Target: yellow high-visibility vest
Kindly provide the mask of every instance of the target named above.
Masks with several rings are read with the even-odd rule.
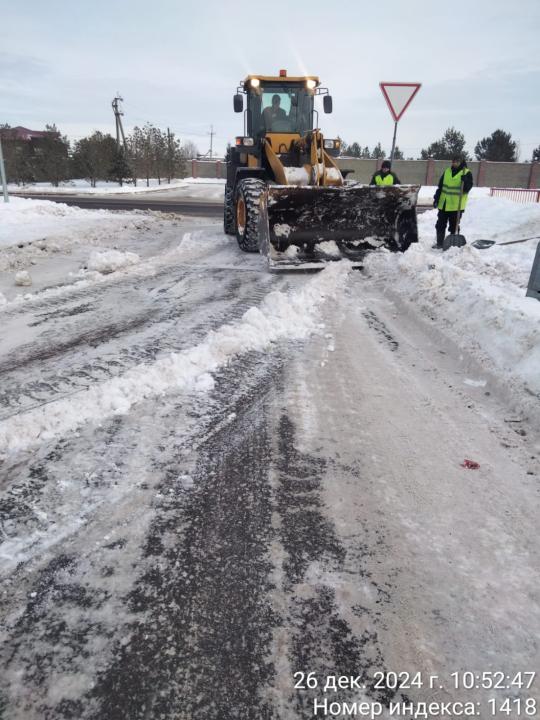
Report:
[[[452,177],[452,168],[447,168],[443,176],[443,185],[441,194],[439,198],[438,209],[444,209],[450,212],[458,210],[460,192],[462,179],[470,171],[467,167],[461,170]],[[464,210],[466,206],[468,196],[465,192],[462,196],[460,210]]]
[[[394,179],[392,173],[388,173],[384,178],[381,174],[377,174],[375,177],[375,181],[376,185],[380,186],[384,185],[386,186],[395,184],[394,183]]]

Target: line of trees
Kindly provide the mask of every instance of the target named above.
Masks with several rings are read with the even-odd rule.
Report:
[[[160,185],[162,181],[170,182],[173,177],[181,177],[186,174],[187,160],[197,156],[197,147],[190,141],[182,142],[174,133],[160,129],[147,122],[142,128],[135,127],[130,135],[126,136],[126,148],[118,147],[116,141],[111,135],[97,131],[71,144],[67,138],[59,132],[55,125],[47,125],[46,130],[41,136],[23,140],[8,124],[0,125],[0,130],[8,182],[23,184],[38,182],[49,182],[55,186],[72,179],[86,179],[94,188],[98,181],[115,181],[121,185],[125,182],[137,183],[137,178],[145,179],[148,186],[151,178],[157,178]]]
[[[342,140],[341,143],[341,154],[351,157],[360,158],[382,159],[386,157],[386,153],[379,141],[371,150],[368,146],[361,147],[359,143],[355,142],[348,144]],[[394,152],[394,159],[403,159],[403,154],[397,145]]]
[[[511,134],[498,128],[489,136],[478,141],[474,149],[475,160],[482,160],[512,162],[517,162],[519,154],[519,147],[517,142],[513,140]],[[421,150],[420,159],[450,160],[454,156],[461,156],[468,161],[472,159],[465,148],[466,142],[464,134],[452,127],[446,130],[441,138],[433,142],[426,148]],[[372,150],[368,146],[362,147],[357,141],[350,144],[342,142],[342,154],[353,157],[366,158],[386,158],[386,152],[382,149],[380,141]],[[540,145],[532,153],[531,161],[540,161]],[[403,152],[396,146],[393,159],[404,159]]]

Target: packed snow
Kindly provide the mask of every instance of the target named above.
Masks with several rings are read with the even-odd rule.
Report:
[[[401,256],[383,250],[369,254],[365,266],[370,275],[412,304],[491,367],[500,377],[517,379],[537,395],[540,391],[540,303],[525,294],[537,243],[535,239],[520,244],[476,250],[470,243],[482,237],[499,242],[540,235],[540,205],[522,205],[500,198],[472,197],[463,218],[462,228],[470,244],[442,253],[431,248],[434,239],[435,209],[418,216],[420,241]],[[238,266],[239,261],[264,273],[267,269],[263,258],[241,254],[235,243],[218,231],[207,232],[203,243],[199,232],[177,233],[178,219],[163,217],[158,220],[150,213],[125,213],[83,210],[45,201],[13,199],[11,203],[0,206],[0,303],[2,311],[14,303],[31,302],[69,292],[79,292],[96,283],[114,281],[116,276],[155,272],[158,267],[171,263],[196,263],[204,270],[219,258],[220,266]],[[25,446],[75,426],[81,419],[96,420],[108,414],[124,411],[145,396],[173,389],[205,390],[212,385],[211,373],[239,353],[263,347],[284,336],[299,337],[316,326],[317,297],[343,281],[343,262],[314,278],[313,283],[291,294],[270,296],[260,309],[248,310],[240,323],[224,326],[200,344],[181,354],[159,359],[151,366],[143,366],[102,386],[96,386],[72,400],[64,400],[11,420],[1,428],[3,449]],[[33,291],[17,295],[16,276],[23,277],[30,276]],[[205,262],[204,255],[209,247],[220,249]]]
[[[540,204],[517,204],[505,198],[470,198],[460,229],[469,242],[464,248],[452,248],[444,253],[432,249],[437,210],[429,211],[419,215],[419,243],[397,257],[385,251],[371,254],[367,259],[366,268],[372,276],[383,278],[385,283],[456,337],[463,346],[477,354],[482,360],[490,362],[495,370],[509,378],[516,378],[526,384],[531,392],[540,394],[540,303],[534,298],[526,297],[526,290],[539,238],[519,244],[477,250],[470,244],[477,239],[491,239],[501,242],[540,235]]]
[[[281,339],[302,339],[324,327],[319,321],[319,307],[328,298],[337,298],[352,267],[345,261],[327,268],[300,289],[285,293],[277,291],[269,293],[259,308],[252,307],[246,311],[240,321],[224,325],[216,331],[211,331],[203,342],[182,353],[172,353],[151,363],[137,366],[120,377],[93,385],[89,389],[68,397],[11,417],[0,424],[0,454],[10,451],[23,449],[74,429],[83,422],[97,422],[111,415],[127,413],[132,405],[146,398],[175,390],[206,391],[213,387],[212,373],[224,366],[235,356],[250,351],[260,351]]]
[[[15,274],[15,284],[19,286],[30,286],[32,283],[31,277],[28,271],[20,271]]]
[[[104,274],[112,273],[122,268],[138,263],[140,259],[136,253],[128,252],[123,252],[116,250],[110,250],[106,251],[95,251],[91,253],[88,263],[88,269]]]
[[[36,241],[40,241],[47,236],[53,235],[73,237],[79,231],[83,231],[95,227],[101,223],[107,223],[112,231],[111,221],[117,225],[128,219],[133,221],[133,214],[119,212],[115,214],[105,210],[86,210],[61,203],[15,197],[11,196],[9,203],[0,202],[0,248],[16,245],[24,245]]]

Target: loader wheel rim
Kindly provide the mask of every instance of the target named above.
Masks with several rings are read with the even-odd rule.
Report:
[[[238,232],[242,235],[244,235],[246,223],[246,205],[243,197],[239,197],[236,208],[236,215]]]

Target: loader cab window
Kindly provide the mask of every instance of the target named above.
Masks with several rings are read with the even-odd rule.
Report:
[[[268,132],[298,133],[302,135],[312,129],[313,105],[313,98],[303,85],[263,85],[259,94],[252,92],[248,94],[248,116],[250,125],[248,132],[252,135],[263,135]]]

